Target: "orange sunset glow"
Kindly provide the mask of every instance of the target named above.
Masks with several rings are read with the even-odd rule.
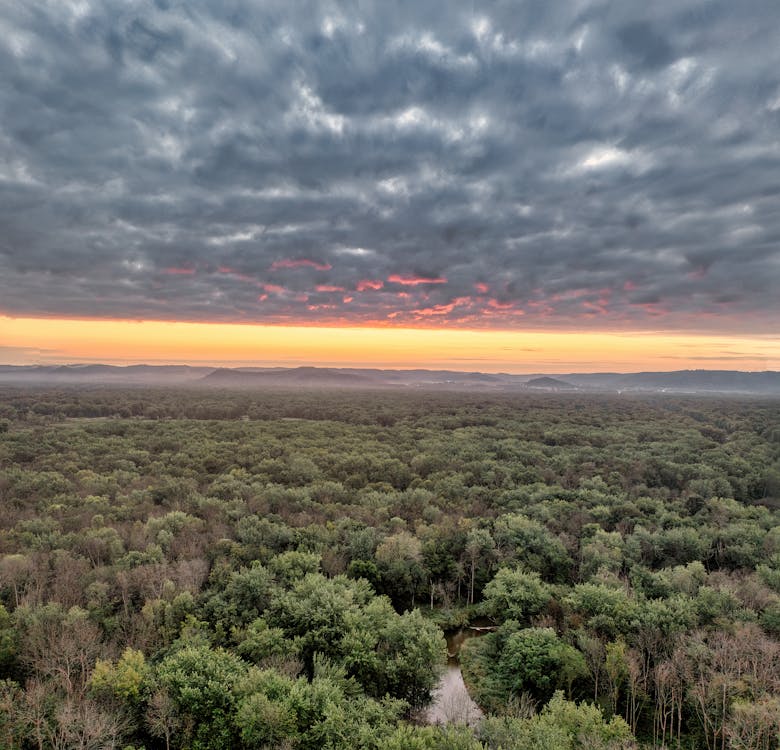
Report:
[[[87,1],[35,13],[11,3],[0,44],[9,84],[0,91],[0,365],[68,363],[363,366],[519,373],[675,371],[681,369],[761,371],[780,367],[780,213],[777,209],[778,48],[770,23],[747,59],[719,11],[706,19],[664,5],[655,20],[626,6],[600,25],[575,3],[537,11],[457,2],[447,15],[412,6],[358,5],[345,14],[318,2],[300,14],[288,2],[228,13],[217,3],[200,4],[192,16],[177,4],[155,3],[118,21],[109,7]],[[127,44],[113,41],[127,22]]]
[[[0,338],[18,364],[61,362],[150,363],[198,363],[218,366],[256,364],[275,366],[310,364],[333,366],[405,368],[413,367],[512,372],[562,372],[600,368],[620,371],[700,368],[758,370],[771,369],[780,365],[780,342],[777,337],[738,337],[626,332],[566,332],[356,327],[276,326],[178,322],[52,319],[1,317]]]

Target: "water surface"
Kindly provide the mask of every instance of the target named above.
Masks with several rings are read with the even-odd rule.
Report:
[[[426,718],[429,724],[448,724],[452,723],[472,725],[477,724],[484,714],[471,697],[463,680],[459,662],[459,654],[461,646],[467,639],[481,635],[486,631],[464,628],[446,633],[448,656],[448,662],[433,696],[433,701],[427,712]]]

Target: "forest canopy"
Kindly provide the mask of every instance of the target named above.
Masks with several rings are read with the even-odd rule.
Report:
[[[0,745],[15,748],[456,748],[518,749],[594,747],[777,748],[780,725],[780,404],[777,400],[553,394],[476,394],[423,391],[196,391],[143,388],[7,388],[0,393]],[[446,656],[445,634],[471,623],[484,625],[486,634],[468,640],[461,652],[463,675],[485,717],[473,725],[423,726]]]

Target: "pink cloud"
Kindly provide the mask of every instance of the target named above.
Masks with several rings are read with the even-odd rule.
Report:
[[[435,316],[446,315],[452,312],[455,308],[472,304],[472,299],[469,297],[460,297],[453,299],[450,303],[444,304],[439,304],[426,308],[414,310],[413,313],[420,316]]]
[[[587,288],[578,288],[566,290],[560,293],[552,294],[551,299],[556,302],[572,300],[580,298],[594,293],[594,290]]]
[[[270,270],[274,271],[282,269],[292,269],[304,267],[310,267],[320,271],[327,271],[332,269],[331,265],[327,263],[321,263],[308,259],[284,259],[276,261],[271,265]]]
[[[262,287],[266,293],[280,294],[285,292],[285,287],[273,284],[263,284]]]
[[[224,266],[219,266],[217,270],[219,273],[232,276],[237,279],[249,283],[255,283],[256,279],[251,276],[246,275],[241,273],[230,267]]]
[[[493,309],[498,310],[509,310],[514,307],[514,303],[510,302],[501,302],[495,298],[491,298],[488,302],[488,306]]]
[[[188,267],[168,267],[163,269],[163,272],[168,275],[194,275],[196,272],[194,268]]]
[[[487,294],[490,288],[488,284],[482,282],[478,282],[474,284],[474,289],[481,294]]]
[[[346,304],[351,303],[354,299],[354,297],[350,296],[344,296],[342,301]]]
[[[609,311],[606,306],[606,302],[600,299],[597,303],[586,301],[582,302],[582,307],[593,312],[601,314],[605,314]]]
[[[530,300],[526,302],[526,306],[531,309],[536,317],[549,317],[555,313],[555,308],[549,304],[546,300]]]
[[[357,291],[360,292],[371,290],[379,290],[383,288],[384,282],[380,280],[371,280],[368,279],[359,281],[356,287]]]
[[[422,316],[430,316],[445,315],[451,313],[455,306],[451,303],[447,304],[441,304],[426,308],[414,310],[414,314]]]
[[[671,311],[659,305],[659,303],[640,303],[638,306],[647,314],[653,316],[660,316],[668,314]]]
[[[322,284],[316,286],[316,291],[325,293],[332,292],[343,292],[345,291],[344,287],[329,285]]]
[[[447,283],[447,278],[439,277],[434,278],[428,277],[402,276],[397,274],[394,274],[388,277],[388,282],[409,286],[415,286],[423,284],[438,284]]]

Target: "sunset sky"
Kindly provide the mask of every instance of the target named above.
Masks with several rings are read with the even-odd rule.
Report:
[[[780,370],[780,8],[775,1],[662,0],[644,4],[601,0],[501,2],[318,2],[34,0],[0,5],[0,363],[107,362],[360,365],[521,372],[711,368]]]

